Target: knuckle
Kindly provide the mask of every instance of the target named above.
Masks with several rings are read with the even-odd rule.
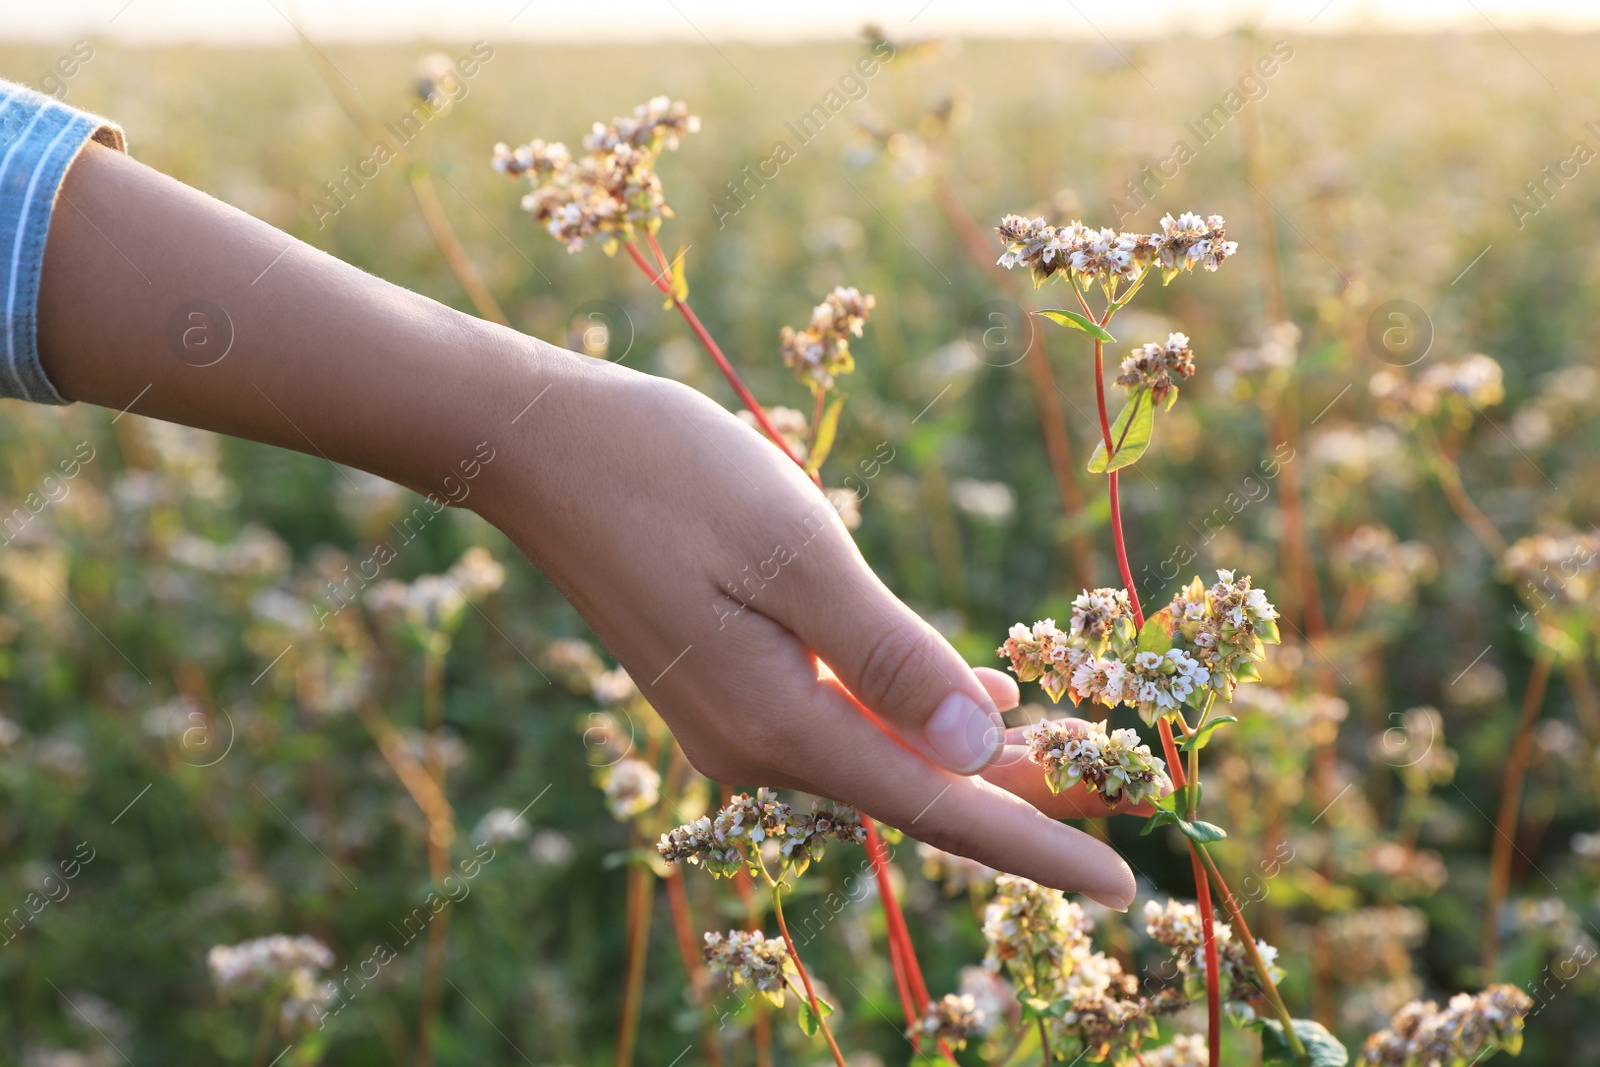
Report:
[[[893,626],[883,631],[868,648],[861,662],[856,695],[866,706],[876,711],[897,707],[915,693],[919,669],[925,655],[922,647],[926,640],[922,635],[903,626]]]

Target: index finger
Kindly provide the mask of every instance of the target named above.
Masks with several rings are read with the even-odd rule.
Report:
[[[841,800],[918,840],[1052,888],[1084,894],[1107,907],[1126,911],[1136,893],[1133,872],[1113,848],[1083,832],[1051,819],[1026,800],[981,778],[960,776],[933,765],[889,735],[834,679],[819,678],[813,690],[807,732],[811,735],[793,770],[817,793]]]

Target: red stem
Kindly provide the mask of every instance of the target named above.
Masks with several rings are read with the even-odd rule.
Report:
[[[1220,965],[1214,933],[1214,917],[1209,880],[1192,841],[1189,847],[1201,919],[1207,974],[1207,1000],[1209,1064],[1220,1064]],[[1158,721],[1158,731],[1174,785],[1179,789],[1185,788],[1186,780],[1182,763],[1174,741],[1169,720],[1163,718]],[[1221,886],[1221,892],[1227,892],[1226,886]]]
[[[1141,603],[1132,577],[1125,544],[1120,509],[1118,471],[1109,471],[1108,476],[1109,498],[1113,539],[1119,570],[1130,600],[1136,624],[1142,628],[1144,621]],[[1097,338],[1094,343],[1096,397],[1098,413],[1108,464],[1114,456],[1115,448],[1112,438],[1105,397],[1103,342]]]
[[[907,1027],[913,1026],[920,1017],[914,1005],[928,1003],[927,991],[889,873],[886,849],[873,821],[863,814],[862,822],[867,834],[866,846],[878,887],[886,923],[886,933],[892,945],[899,947],[902,976],[897,968],[897,980],[904,979],[901,1001],[912,1005],[907,1012]]]
[[[633,242],[626,242],[624,246],[634,261],[659,291],[673,299],[673,305],[683,317],[745,407],[756,420],[759,426],[780,449],[804,471],[806,463],[773,426],[765,410],[749,390],[715,341],[687,303],[673,296],[671,284],[662,272],[653,270]],[[820,485],[820,480],[813,475],[813,481]]]
[[[707,978],[695,936],[696,932],[681,869],[669,874],[665,879],[678,944],[695,1004],[703,1009],[707,999]],[[721,1048],[708,1024],[702,1020],[702,1038],[708,1067],[722,1067],[724,1062]]]

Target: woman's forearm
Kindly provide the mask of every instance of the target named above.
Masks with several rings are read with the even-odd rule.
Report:
[[[525,447],[605,369],[522,335],[460,313],[358,270],[204,194],[112,151],[91,144],[74,164],[61,191],[47,245],[39,304],[39,338],[43,366],[61,394],[70,398],[274,444],[368,471],[453,503],[479,505],[469,496],[501,481],[502,473],[483,463],[485,446],[502,458],[512,440]]]

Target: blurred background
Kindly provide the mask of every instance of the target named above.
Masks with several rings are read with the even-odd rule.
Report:
[[[1261,937],[1280,947],[1290,1002],[1356,1045],[1404,1002],[1509,981],[1539,991],[1524,1058],[1538,1064],[1595,1043],[1600,711],[1593,689],[1600,475],[1597,224],[1600,78],[1593,9],[1576,3],[1421,3],[1379,16],[1373,5],[1017,4],[812,4],[780,15],[731,4],[628,3],[587,11],[536,4],[214,4],[96,0],[0,11],[0,75],[121,122],[135,157],[368,271],[471,313],[491,303],[523,332],[735,400],[682,323],[623,257],[567,252],[518,208],[522,190],[488,165],[496,141],[567,140],[659,94],[686,101],[703,126],[659,165],[695,308],[764,403],[810,413],[810,397],[780,361],[778,335],[838,284],[877,296],[824,482],[856,491],[861,548],[888,584],[982,665],[1014,621],[1065,616],[1079,587],[1116,583],[1101,479],[1082,469],[1096,438],[1087,344],[1024,314],[1061,299],[992,270],[1004,212],[1150,231],[1166,211],[1223,214],[1242,251],[1223,271],[1153,290],[1119,320],[1127,341],[1188,333],[1200,368],[1123,489],[1133,571],[1147,605],[1224,566],[1256,575],[1289,623],[1235,729],[1208,754],[1207,799],[1232,834],[1218,852]],[[763,1025],[752,1006],[684,970],[674,910],[692,907],[691,933],[738,924],[746,904],[696,871],[674,887],[648,861],[655,835],[714,798],[558,592],[481,520],[325,461],[99,409],[7,406],[0,439],[0,1058],[30,1065],[149,1063],[617,1062],[620,1019],[637,1015],[636,1063],[697,1063],[707,1027],[739,1063]],[[908,1062],[878,909],[854,848],[838,847],[796,894],[848,899],[805,955],[841,1007],[836,1027],[859,1064]],[[934,995],[976,982],[984,875],[899,843],[894,874]],[[1194,893],[1178,840],[1117,819],[1104,826],[1154,897]],[[210,950],[277,934],[303,938],[270,989],[233,977],[249,966]],[[777,1062],[816,1063],[818,1049],[786,1024],[767,1037]],[[1141,924],[1102,915],[1108,941],[1133,964],[1146,950]],[[630,752],[660,766],[655,786],[619,782],[614,767]],[[330,1011],[325,980],[345,989],[323,1027],[292,1016],[298,1005]],[[374,143],[392,134],[404,156],[373,166]]]

